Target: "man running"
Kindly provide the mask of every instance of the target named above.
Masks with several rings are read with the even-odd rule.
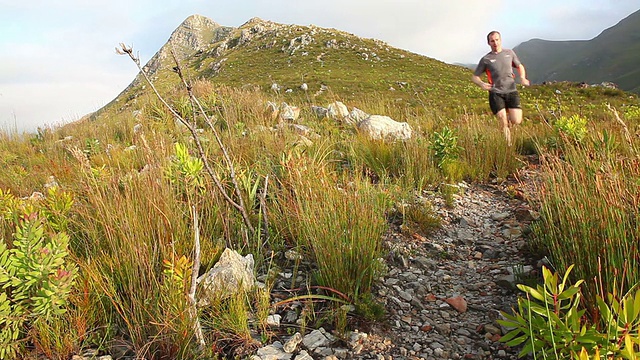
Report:
[[[530,81],[526,77],[526,69],[512,49],[502,49],[501,36],[498,31],[492,31],[487,36],[487,41],[492,51],[485,55],[479,62],[472,77],[472,81],[483,89],[489,91],[489,104],[492,111],[499,121],[499,124],[507,142],[508,146],[512,146],[510,127],[515,124],[516,125],[522,123],[522,112],[519,94],[517,90],[513,68],[517,68],[520,75],[521,83],[526,86],[530,85]],[[489,82],[485,83],[480,77],[485,71]]]

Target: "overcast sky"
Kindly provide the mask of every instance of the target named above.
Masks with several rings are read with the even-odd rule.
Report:
[[[640,8],[639,0],[483,0],[314,0],[173,0],[169,1],[133,0],[34,0],[28,1],[0,0],[0,130],[33,132],[39,127],[55,126],[75,120],[105,105],[119,94],[135,77],[137,70],[131,60],[115,54],[115,48],[121,41],[134,46],[144,64],[165,43],[172,32],[189,15],[198,14],[208,17],[221,25],[237,27],[254,17],[286,24],[312,25],[343,30],[361,37],[380,39],[393,46],[451,63],[474,63],[489,50],[485,35],[493,29],[502,33],[504,47],[511,48],[532,38],[552,40],[589,40]]]

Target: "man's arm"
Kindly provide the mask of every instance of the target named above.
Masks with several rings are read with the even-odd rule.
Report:
[[[478,76],[474,74],[471,79],[473,83],[474,83],[480,87],[484,90],[491,90],[492,86],[490,85],[492,84],[486,83]]]
[[[518,70],[520,75],[521,82],[524,86],[528,86],[530,85],[530,81],[526,78],[526,70],[523,64],[521,64],[518,66]]]

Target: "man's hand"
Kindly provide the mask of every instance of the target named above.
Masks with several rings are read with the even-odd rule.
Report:
[[[474,75],[472,77],[472,82],[474,83],[484,90],[486,90],[488,91],[492,89],[492,85],[481,80],[482,79],[478,76]]]
[[[494,86],[490,84],[485,82],[478,76],[473,75],[470,80],[474,82],[473,83],[479,86],[482,90],[486,90],[489,91]]]
[[[530,84],[530,81],[529,80],[525,78],[521,78],[521,81],[522,85],[527,86],[531,85]]]

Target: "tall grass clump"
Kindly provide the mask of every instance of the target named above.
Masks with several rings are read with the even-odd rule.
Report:
[[[405,145],[403,142],[392,142],[370,139],[364,136],[360,135],[350,145],[349,149],[351,162],[350,166],[355,170],[361,168],[364,175],[368,176],[372,182],[385,184],[399,178],[404,175],[406,154]]]
[[[465,164],[465,178],[474,181],[486,181],[492,177],[504,179],[522,166],[522,162],[518,158],[518,147],[529,136],[521,129],[524,125],[512,129],[512,135],[516,146],[508,147],[501,132],[496,130],[497,126],[497,121],[494,117],[490,117],[465,114],[461,116],[458,122],[457,132],[459,136],[457,143],[462,149],[459,160]]]
[[[374,282],[379,274],[379,259],[382,254],[382,236],[386,229],[385,209],[388,204],[387,199],[365,182],[355,183],[340,189],[335,182],[321,181],[315,184],[300,184],[306,187],[300,189],[298,201],[301,213],[301,241],[303,246],[311,252],[318,266],[317,276],[319,284],[335,289],[349,296],[357,302],[363,295],[369,293]]]
[[[598,287],[602,287],[601,293],[614,293],[613,283],[628,289],[640,281],[640,275],[636,270],[640,265],[638,214],[640,203],[640,164],[637,157],[630,158],[606,153],[607,149],[591,147],[586,141],[579,146],[566,145],[561,156],[550,154],[543,158],[542,169],[543,180],[539,187],[541,221],[537,224],[535,244],[550,251],[550,256],[557,268],[564,268],[576,263],[575,276],[587,280],[585,294],[587,298],[586,304],[594,305]]]
[[[402,155],[405,166],[404,175],[397,184],[406,189],[411,189],[422,190],[434,184],[437,184],[442,178],[442,174],[437,166],[435,160],[428,149],[428,145],[429,141],[425,137],[421,136],[404,143],[404,152]]]
[[[286,172],[279,194],[278,212],[288,233],[295,237],[293,245],[299,247],[317,266],[315,277],[318,283],[346,295],[356,303],[369,292],[380,271],[379,260],[382,253],[382,237],[387,227],[385,213],[389,205],[387,197],[367,180],[358,177],[342,178],[335,172],[335,165],[330,162],[330,148],[326,148],[310,158],[305,155],[291,156],[283,165]]]
[[[41,171],[31,171],[34,167],[40,169],[48,169],[50,165],[50,158],[39,150],[38,146],[41,140],[47,137],[48,131],[42,130],[40,138],[36,137],[29,139],[27,135],[20,135],[13,133],[7,133],[0,131],[0,189],[6,190],[10,191],[18,196],[29,196],[34,191],[38,191],[43,192],[42,184],[46,182],[47,177],[52,174],[46,174]]]

